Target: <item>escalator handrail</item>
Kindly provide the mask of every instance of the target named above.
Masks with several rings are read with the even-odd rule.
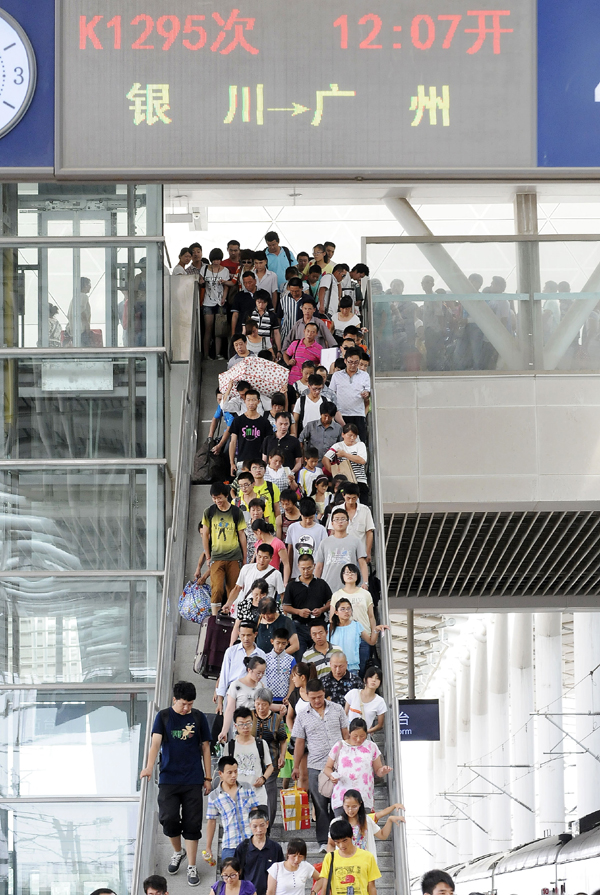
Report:
[[[373,342],[374,328],[374,316],[369,283],[365,300],[367,314],[370,355],[370,371],[372,388],[369,418],[370,441],[371,447],[369,459],[370,465],[371,503],[376,535],[374,542],[375,564],[381,587],[381,599],[379,604],[380,624],[390,625],[389,610],[387,598],[388,588],[385,548],[383,504],[381,497],[381,474],[378,451],[378,424],[375,389],[376,369],[376,360]],[[382,632],[380,643],[383,677],[383,695],[388,708],[384,730],[386,761],[393,769],[388,781],[390,804],[403,803],[403,794],[401,760],[401,741],[396,699],[392,634],[391,630]],[[410,886],[407,855],[406,824],[402,823],[393,827],[394,857],[395,870],[394,875],[396,895],[410,895]]]

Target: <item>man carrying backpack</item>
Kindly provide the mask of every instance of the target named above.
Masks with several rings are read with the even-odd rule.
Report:
[[[192,707],[196,696],[196,689],[192,682],[180,681],[174,685],[172,705],[158,712],[154,721],[151,744],[146,766],[141,772],[140,777],[151,777],[156,759],[161,754],[158,798],[159,818],[165,835],[170,838],[174,852],[167,869],[169,874],[176,874],[186,855],[188,859],[188,885],[197,886],[200,882],[196,865],[197,848],[202,832],[203,806],[203,790],[207,796],[211,789],[211,735],[206,716]],[[182,848],[181,836],[185,839],[185,848]]]
[[[247,561],[247,548],[245,531],[246,525],[243,510],[231,505],[229,498],[229,487],[220,483],[211,484],[210,493],[214,504],[204,512],[202,522],[202,539],[206,560],[210,569],[212,615],[218,615],[226,590],[227,596],[235,586],[239,575],[240,564]]]
[[[267,249],[266,253],[268,269],[276,272],[278,283],[278,291],[281,293],[286,283],[286,272],[288,268],[296,266],[297,260],[289,248],[285,246],[280,246],[279,241],[279,236],[275,231],[270,231],[265,236],[265,240],[267,244]]]

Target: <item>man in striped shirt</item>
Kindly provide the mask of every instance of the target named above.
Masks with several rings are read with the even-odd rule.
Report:
[[[302,661],[315,665],[319,679],[326,675],[331,671],[330,661],[332,656],[335,652],[341,652],[340,647],[331,645],[327,639],[327,623],[322,619],[316,619],[310,623],[309,632],[314,646],[303,653]]]

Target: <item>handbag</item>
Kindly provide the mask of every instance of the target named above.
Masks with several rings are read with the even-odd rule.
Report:
[[[330,799],[332,796],[334,788],[337,782],[333,780],[322,771],[318,774],[318,792],[326,798]],[[333,767],[334,772],[337,765],[337,757]]]
[[[337,461],[336,466],[336,474],[340,474],[345,475],[348,481],[353,483],[357,483],[356,475],[350,461],[348,459],[344,458]]]

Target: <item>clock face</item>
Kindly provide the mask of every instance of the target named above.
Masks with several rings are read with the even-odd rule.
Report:
[[[35,91],[36,81],[36,62],[32,46],[22,27],[6,12],[0,8],[0,138],[10,131],[22,118],[30,104]]]

